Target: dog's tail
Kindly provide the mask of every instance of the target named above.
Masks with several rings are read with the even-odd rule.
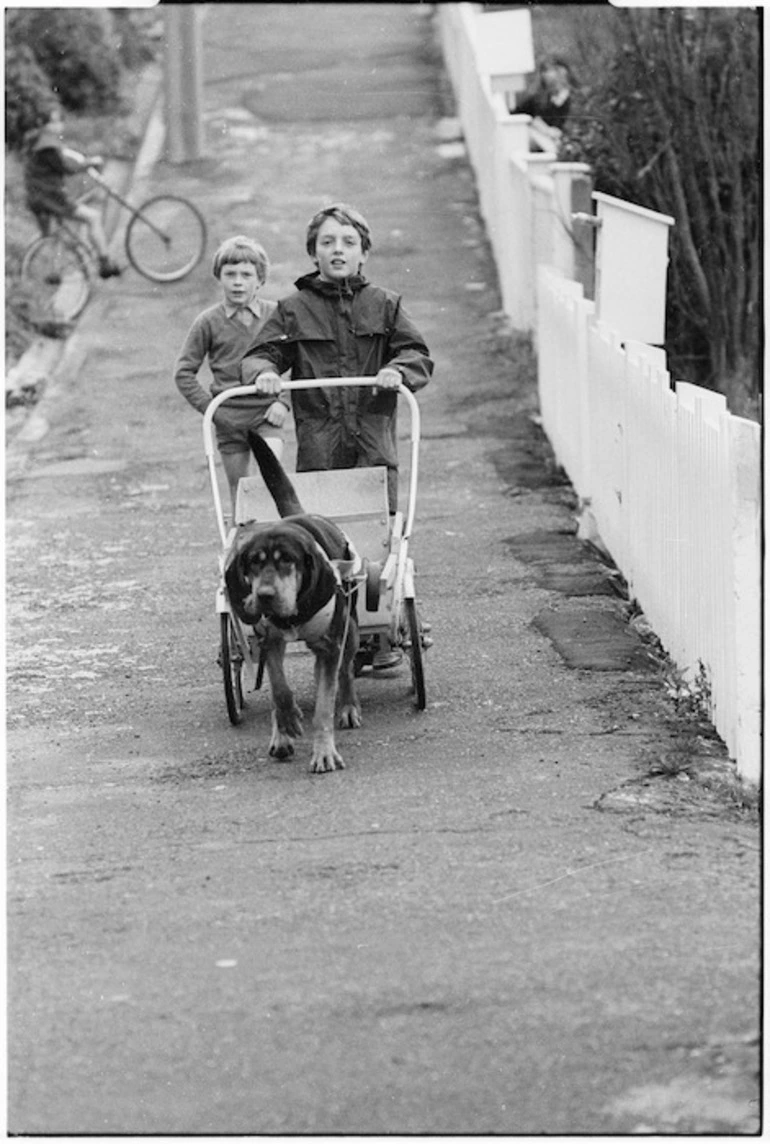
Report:
[[[248,438],[251,449],[267,488],[273,498],[281,518],[305,513],[293,485],[283,467],[271,448],[259,434],[249,431]]]

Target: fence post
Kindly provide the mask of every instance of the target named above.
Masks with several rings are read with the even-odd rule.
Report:
[[[661,346],[665,341],[665,300],[668,259],[668,231],[675,223],[674,218],[599,192],[594,192],[600,229],[597,246],[596,271],[596,299],[598,317],[618,330],[625,341],[631,339]],[[634,272],[629,275],[628,266],[634,266]]]
[[[590,210],[591,170],[586,163],[566,163],[556,162],[552,170],[554,193],[553,239],[552,243],[554,266],[568,278],[582,283],[584,297],[592,297],[593,292],[587,292],[584,273],[582,279],[578,272],[585,259],[585,255],[576,236],[572,213],[577,210]],[[576,197],[581,203],[586,201],[587,207],[574,207]]]
[[[495,174],[495,209],[498,215],[494,253],[498,271],[503,309],[514,322],[519,312],[518,293],[519,272],[517,262],[521,241],[518,235],[524,223],[520,213],[516,208],[516,193],[514,188],[511,161],[513,155],[528,152],[528,116],[510,115],[506,109],[499,112],[495,125],[494,150]]]
[[[747,781],[758,785],[761,780],[761,634],[758,618],[761,614],[760,517],[760,427],[756,422],[732,416],[728,421],[731,435],[730,446],[733,519],[733,539],[735,624],[736,751],[739,775]]]

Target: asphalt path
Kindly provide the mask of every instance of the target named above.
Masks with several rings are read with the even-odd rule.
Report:
[[[27,1135],[752,1133],[758,1125],[759,836],[756,812],[737,799],[724,749],[703,723],[675,709],[662,664],[634,626],[609,569],[575,538],[575,502],[540,433],[530,358],[505,327],[470,168],[456,148],[442,146],[436,124],[450,112],[428,5],[209,5],[204,27],[206,157],[188,166],[148,165],[133,194],[173,189],[198,203],[210,224],[210,249],[232,232],[256,233],[274,262],[267,294],[279,298],[307,268],[303,228],[319,204],[342,197],[363,209],[375,234],[369,277],[400,291],[436,356],[436,377],[420,396],[424,427],[415,552],[419,600],[432,626],[425,713],[412,709],[406,669],[360,682],[364,727],[338,734],[347,769],[313,777],[305,738],[290,763],[268,759],[268,697],[252,694],[242,726],[229,726],[219,674],[214,600],[219,550],[198,419],[171,383],[173,359],[194,314],[217,295],[207,265],[176,286],[154,287],[131,272],[101,285],[31,423],[8,447],[8,1130]],[[312,707],[311,660],[298,652],[290,666],[303,710]]]

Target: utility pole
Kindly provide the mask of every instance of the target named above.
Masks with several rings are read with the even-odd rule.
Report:
[[[182,163],[199,159],[203,152],[202,109],[202,53],[199,17],[201,5],[181,3],[163,4],[165,48],[166,156],[171,163]]]

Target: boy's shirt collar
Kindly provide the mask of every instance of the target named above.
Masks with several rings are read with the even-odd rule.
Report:
[[[36,134],[31,137],[30,144],[30,150],[35,151],[50,149],[61,149],[62,145],[60,135],[47,125],[44,125]]]
[[[233,305],[227,302],[223,302],[225,314],[228,319],[234,316],[240,309],[245,308],[250,310],[255,317],[259,319],[262,316],[261,303],[258,298],[254,298],[244,307]]]

